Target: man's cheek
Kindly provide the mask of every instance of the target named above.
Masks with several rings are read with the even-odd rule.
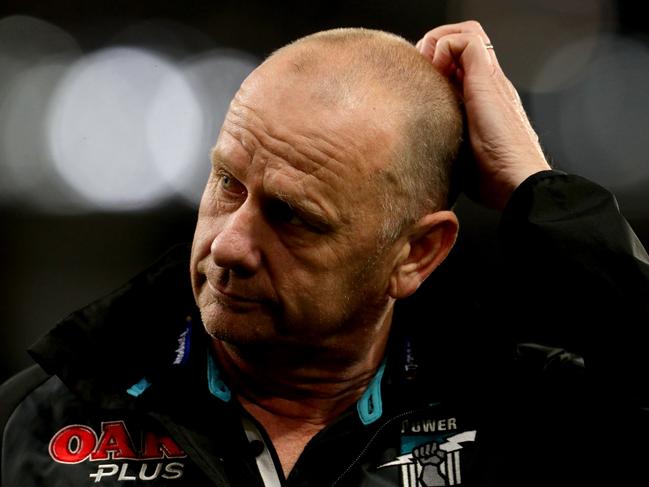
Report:
[[[201,224],[197,224],[196,230],[192,244],[190,258],[190,272],[193,280],[200,269],[200,261],[204,259],[209,253],[209,240],[206,235],[199,226]]]
[[[314,327],[323,327],[326,322],[330,321],[332,315],[336,315],[341,299],[336,290],[328,283],[320,281],[314,281],[313,285],[308,287],[303,287],[299,297],[300,318],[303,323],[313,324]]]

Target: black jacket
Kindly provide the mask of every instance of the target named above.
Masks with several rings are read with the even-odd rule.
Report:
[[[607,191],[581,178],[546,171],[529,179],[516,190],[502,217],[503,279],[472,302],[457,290],[463,281],[433,280],[419,296],[398,305],[385,363],[359,402],[309,442],[285,483],[292,486],[415,486],[644,485],[649,479],[646,471],[649,393],[647,385],[649,355],[642,334],[649,321],[649,259]],[[73,487],[90,485],[211,486],[262,486],[257,462],[265,456],[280,465],[262,427],[256,425],[261,442],[246,436],[241,417],[255,424],[230,395],[208,353],[207,341],[191,295],[187,274],[188,248],[179,248],[121,289],[66,318],[29,350],[37,364],[2,386],[2,487]],[[521,337],[534,339],[536,332],[573,350],[520,342]]]

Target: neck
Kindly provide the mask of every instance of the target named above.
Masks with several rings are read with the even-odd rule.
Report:
[[[366,328],[357,336],[345,338],[320,347],[286,346],[273,345],[266,348],[234,346],[217,339],[213,342],[215,353],[229,385],[244,407],[263,424],[260,415],[308,424],[321,429],[358,400],[375,374],[385,353],[392,315],[391,307],[370,331]]]
[[[213,343],[218,360],[230,387],[244,408],[263,426],[270,438],[279,457],[285,477],[289,474],[309,440],[359,399],[377,370],[384,355],[392,318],[392,306],[389,306],[378,321],[372,327],[364,327],[350,336],[314,347],[271,345],[264,347],[247,347],[235,346],[216,339]]]

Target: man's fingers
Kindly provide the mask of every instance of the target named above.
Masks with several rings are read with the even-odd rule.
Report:
[[[437,38],[450,34],[461,33],[467,33],[480,35],[485,43],[490,43],[490,40],[480,23],[474,20],[469,20],[459,23],[442,25],[432,29],[432,30],[427,33]]]
[[[432,60],[434,56],[435,49],[438,42],[442,37],[453,34],[474,34],[480,36],[484,44],[490,44],[491,42],[481,25],[477,21],[472,20],[459,23],[443,25],[435,28],[426,33],[416,44],[417,49],[425,56]]]
[[[447,76],[455,75],[455,69],[459,69],[463,72],[464,76],[472,76],[479,75],[490,76],[494,73],[494,68],[496,64],[495,57],[485,46],[483,38],[476,34],[449,34],[439,39],[436,44],[434,55],[432,59],[432,63],[439,71]]]

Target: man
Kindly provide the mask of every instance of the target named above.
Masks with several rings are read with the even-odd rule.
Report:
[[[585,374],[582,357],[537,345],[512,346],[494,339],[485,322],[471,329],[448,294],[433,295],[424,317],[395,311],[395,302],[413,294],[449,253],[458,231],[449,181],[460,147],[463,124],[456,89],[463,103],[478,183],[472,194],[487,205],[504,210],[503,234],[514,263],[532,270],[518,306],[507,297],[495,309],[503,322],[542,299],[546,276],[561,271],[564,284],[586,287],[572,302],[543,304],[554,313],[581,308],[585,294],[610,301],[592,305],[600,313],[647,321],[648,259],[606,191],[586,181],[550,170],[513,88],[500,69],[491,42],[477,22],[466,22],[432,29],[414,48],[393,35],[363,30],[337,30],[309,36],[276,52],[245,81],[233,101],[212,154],[213,168],[202,200],[190,260],[191,292],[187,284],[181,249],[123,289],[66,319],[30,350],[39,366],[8,382],[3,392],[13,405],[7,409],[2,449],[2,486],[63,485],[330,485],[560,485],[608,478],[623,482],[634,468],[638,445],[622,427],[594,448],[602,433],[591,430],[601,420],[641,429],[646,396],[616,388],[605,372],[619,369],[643,377],[643,359],[606,363],[596,331],[586,341],[584,354],[592,352],[595,375]],[[594,391],[624,393],[619,399],[594,401]],[[605,462],[587,470],[593,455],[601,453]]]

